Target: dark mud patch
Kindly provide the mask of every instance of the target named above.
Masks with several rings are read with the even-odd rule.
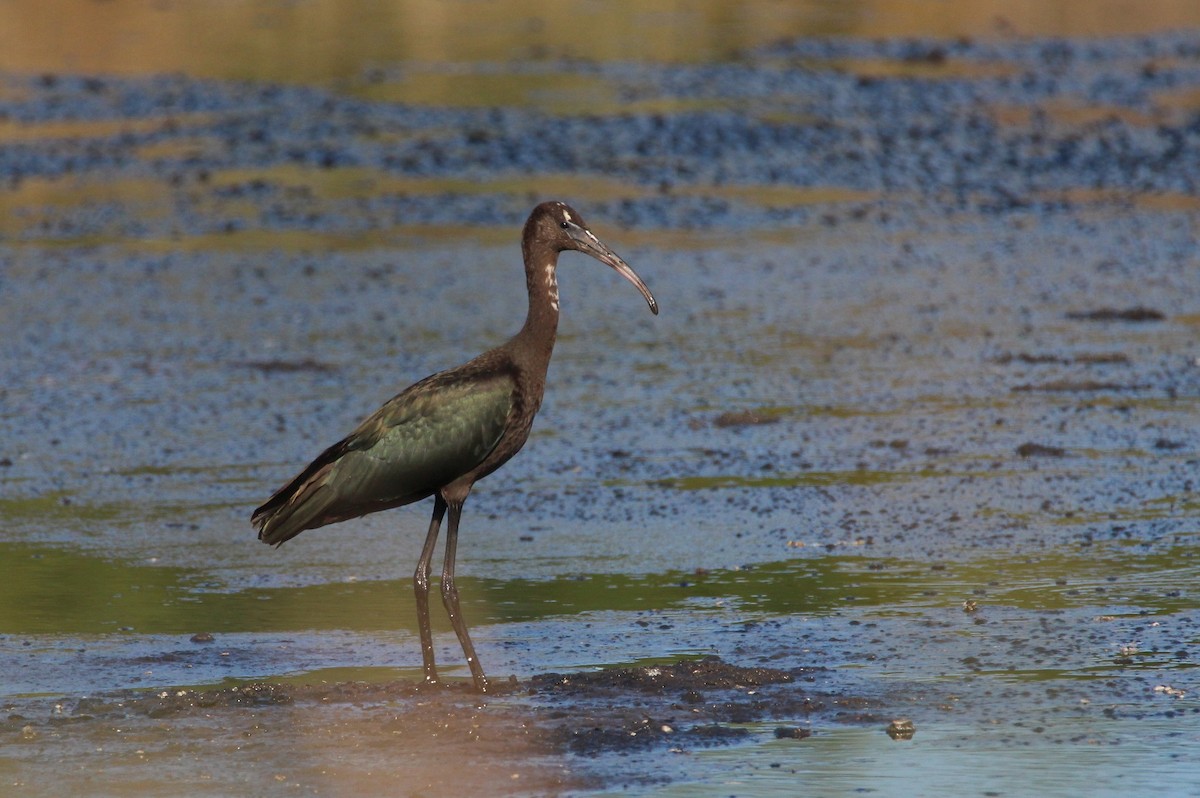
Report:
[[[770,424],[778,422],[778,417],[751,410],[743,411],[728,411],[717,416],[713,421],[713,427],[724,428]]]
[[[257,371],[265,374],[288,373],[330,373],[336,370],[336,367],[330,364],[307,358],[296,360],[270,360],[246,361],[235,363],[238,367]]]
[[[595,672],[566,674],[549,673],[532,678],[529,691],[556,707],[572,707],[571,714],[563,716],[552,737],[570,752],[583,755],[647,748],[659,744],[677,746],[716,745],[738,741],[750,735],[748,730],[737,725],[769,720],[807,718],[830,707],[829,697],[812,693],[800,684],[812,681],[814,671],[803,669],[792,671],[769,668],[735,666],[714,656],[698,660],[683,660],[671,665],[607,669]],[[837,706],[867,708],[867,699],[838,697]]]
[[[1131,362],[1129,356],[1124,353],[1118,352],[1083,353],[1070,356],[1040,353],[1005,353],[994,358],[992,362],[1001,365],[1008,365],[1014,363],[1029,365],[1044,365],[1048,364],[1065,365],[1081,364],[1086,365],[1123,364]]]
[[[778,669],[742,667],[729,664],[715,657],[707,657],[698,661],[681,661],[672,665],[605,669],[600,671],[571,674],[552,673],[534,677],[531,681],[532,687],[557,692],[596,693],[604,691],[633,691],[663,695],[703,689],[729,690],[792,682],[796,679],[792,672]]]
[[[1152,308],[1139,306],[1125,309],[1105,308],[1082,312],[1071,312],[1066,314],[1067,318],[1072,320],[1093,321],[1112,321],[1143,322],[1164,321],[1167,317],[1163,312]]]
[[[1012,392],[1044,392],[1067,393],[1107,392],[1124,392],[1148,390],[1152,387],[1148,384],[1140,383],[1133,383],[1129,384],[1114,382],[1090,380],[1055,380],[1042,383],[1025,383],[1013,386]]]
[[[1041,444],[1031,442],[1027,442],[1019,446],[1016,451],[1019,456],[1024,457],[1066,457],[1066,450],[1060,447]]]

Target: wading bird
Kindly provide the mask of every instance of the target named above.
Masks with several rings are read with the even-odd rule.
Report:
[[[429,376],[393,397],[345,438],[324,451],[297,476],[252,513],[252,523],[264,543],[279,545],[306,530],[434,497],[433,514],[414,578],[425,683],[437,683],[429,610],[429,573],[441,522],[449,511],[441,585],[442,600],[467,660],[477,691],[486,692],[487,682],[462,617],[454,576],[459,523],[463,505],[475,482],[499,468],[524,446],[541,403],[560,314],[556,270],[560,251],[582,251],[614,269],[637,287],[655,315],[659,309],[649,289],[630,267],[591,232],[577,212],[562,202],[545,202],[534,208],[523,229],[522,248],[528,294],[528,313],[523,327],[512,339],[458,367]]]

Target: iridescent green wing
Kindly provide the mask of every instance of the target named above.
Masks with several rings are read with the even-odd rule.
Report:
[[[515,381],[510,373],[438,374],[415,385],[392,399],[365,421],[344,442],[343,452],[331,469],[324,485],[335,489],[341,505],[382,505],[418,500],[479,466],[501,439],[514,405]]]

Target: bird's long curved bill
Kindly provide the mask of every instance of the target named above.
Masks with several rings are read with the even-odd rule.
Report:
[[[642,280],[624,260],[617,255],[587,229],[581,229],[582,234],[573,236],[583,251],[600,261],[608,265],[630,282],[637,288],[647,302],[652,313],[657,315],[659,311],[657,302],[648,288]]]

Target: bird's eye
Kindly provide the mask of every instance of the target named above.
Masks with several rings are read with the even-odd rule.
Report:
[[[567,230],[569,226],[568,222],[564,221],[560,223],[560,227],[565,230],[566,228]]]

